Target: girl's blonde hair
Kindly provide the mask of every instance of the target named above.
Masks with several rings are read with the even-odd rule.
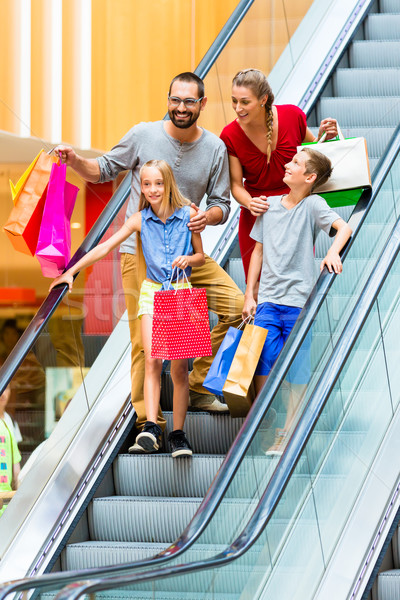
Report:
[[[174,210],[182,207],[191,204],[190,200],[184,197],[179,190],[172,170],[169,164],[163,160],[150,160],[143,164],[140,170],[140,178],[142,181],[142,174],[144,169],[148,167],[155,167],[160,171],[164,185],[164,196],[161,205],[162,212],[166,212],[168,208],[172,207]],[[150,206],[143,193],[141,191],[139,202],[139,211]]]
[[[232,86],[237,86],[249,88],[259,100],[260,99],[267,95],[267,100],[264,106],[265,108],[265,121],[267,129],[266,137],[268,142],[267,157],[268,162],[270,161],[272,140],[273,124],[273,118],[272,105],[274,101],[274,95],[266,77],[263,72],[257,69],[250,68],[238,72],[233,79]]]

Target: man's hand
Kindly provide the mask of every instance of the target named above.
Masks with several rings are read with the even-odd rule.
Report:
[[[326,141],[335,138],[338,134],[337,123],[336,119],[330,118],[326,118],[321,121],[317,139],[318,141],[322,137],[325,132],[326,134]]]
[[[73,167],[76,161],[77,157],[76,153],[72,147],[62,145],[58,145],[54,150],[55,154],[59,156],[62,163],[64,163],[68,166]]]
[[[190,207],[195,210],[196,214],[191,218],[188,224],[188,227],[192,233],[200,233],[204,230],[208,223],[207,216],[207,212],[200,210],[193,202]]]
[[[325,265],[327,267],[329,272],[332,273],[333,271],[337,274],[342,273],[342,263],[339,254],[330,250],[329,250],[327,254],[321,263],[320,268],[321,273]]]
[[[252,215],[256,217],[257,217],[263,214],[268,210],[270,205],[266,196],[261,196],[259,197],[255,197],[251,199],[249,209]]]

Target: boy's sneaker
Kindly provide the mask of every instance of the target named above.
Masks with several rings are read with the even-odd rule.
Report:
[[[266,456],[281,456],[283,452],[286,442],[288,433],[286,430],[277,428],[275,434],[275,440],[273,445],[266,451]]]
[[[147,453],[156,451],[160,448],[162,431],[160,426],[153,422],[147,421],[144,426],[143,430],[137,435],[135,444],[129,450],[130,452],[141,451],[136,449],[137,446]]]
[[[168,441],[170,446],[171,454],[173,458],[189,456],[192,456],[193,452],[184,432],[185,431],[180,430],[176,430],[171,432],[168,436]]]

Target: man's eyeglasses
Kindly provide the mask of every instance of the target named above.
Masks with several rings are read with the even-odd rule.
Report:
[[[182,99],[178,97],[174,96],[168,96],[168,100],[171,107],[178,107],[182,102],[186,108],[194,108],[198,102],[199,102],[205,97],[201,97],[198,99],[190,98]]]

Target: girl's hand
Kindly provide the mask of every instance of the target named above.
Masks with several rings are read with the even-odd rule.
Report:
[[[67,283],[70,291],[72,290],[73,280],[73,276],[67,271],[59,276],[55,279],[53,281],[50,285],[49,289],[49,293],[56,285],[62,284],[60,283]]]
[[[176,257],[172,264],[172,268],[176,267],[182,269],[186,269],[189,265],[190,267],[190,259],[191,257],[186,255],[183,255]]]
[[[337,124],[336,119],[330,118],[326,118],[321,121],[317,139],[318,141],[326,131],[326,141],[334,138],[338,135]]]
[[[242,314],[242,319],[245,320],[249,318],[250,316],[254,316],[256,311],[257,305],[255,301],[254,297],[250,296],[249,297],[245,296],[244,304]]]
[[[259,196],[261,197],[256,197],[252,198],[250,202],[249,209],[252,215],[256,217],[257,217],[263,214],[268,210],[270,205],[266,196]]]

